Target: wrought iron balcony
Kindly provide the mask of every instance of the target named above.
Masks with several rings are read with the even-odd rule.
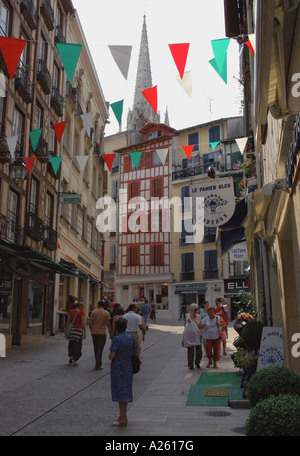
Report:
[[[77,99],[78,93],[76,87],[72,87],[72,85],[67,80],[66,89],[66,97],[68,97],[72,102],[74,106],[75,108],[76,106]]]
[[[54,170],[50,161],[47,164],[47,170],[51,175],[53,177],[56,179],[60,179],[61,175],[61,167],[59,167],[59,168],[56,174],[55,174]],[[57,155],[55,151],[49,151],[48,153],[50,157],[56,157]]]
[[[16,221],[10,220],[4,215],[0,213],[0,237],[6,240],[7,241],[17,245],[23,245],[24,239],[24,228],[19,225]]]
[[[58,117],[62,117],[63,115],[64,103],[64,99],[60,94],[57,88],[53,86],[52,85],[51,98],[51,105]]]
[[[34,213],[30,212],[26,217],[26,229],[27,235],[37,242],[42,241],[44,236],[44,230],[43,221]]]
[[[173,181],[178,180],[180,180],[188,178],[192,176],[204,174],[205,171],[204,170],[203,166],[197,166],[195,167],[187,168],[176,171],[172,173],[172,179]]]
[[[187,281],[194,280],[194,272],[182,272],[180,275],[180,280],[183,281]]]
[[[43,59],[39,59],[38,64],[37,79],[42,89],[47,96],[51,93],[51,75],[47,68],[45,61]]]
[[[16,72],[15,81],[15,87],[17,91],[19,94],[27,104],[31,103],[33,98],[33,85],[27,75],[25,70],[23,68],[19,67]]]
[[[41,135],[37,146],[34,153],[37,156],[41,158],[48,159],[48,144],[45,139],[44,139]]]
[[[58,233],[49,226],[46,226],[44,229],[44,237],[43,244],[47,249],[52,251],[56,250],[57,247]]]
[[[61,43],[65,44],[66,43],[66,39],[64,35],[60,26],[56,26],[55,29],[55,42]]]
[[[33,4],[32,0],[21,0],[20,3],[20,8],[23,15],[31,30],[36,30],[37,28],[37,23],[38,17],[37,12]]]
[[[41,7],[41,13],[47,27],[49,31],[55,30],[54,29],[54,12],[50,2],[50,0],[41,0],[41,4],[40,9]]]
[[[203,273],[203,279],[215,279],[219,277],[219,270],[217,269],[213,269],[209,270],[204,270]]]

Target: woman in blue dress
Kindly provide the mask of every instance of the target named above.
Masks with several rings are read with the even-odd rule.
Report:
[[[128,422],[127,415],[127,408],[128,402],[133,402],[132,385],[133,374],[132,367],[132,356],[137,353],[137,349],[135,341],[130,335],[126,333],[127,320],[121,317],[115,321],[116,333],[117,334],[112,340],[109,357],[111,361],[111,387],[112,401],[119,403],[120,414],[118,419],[111,424],[117,426],[126,426]]]

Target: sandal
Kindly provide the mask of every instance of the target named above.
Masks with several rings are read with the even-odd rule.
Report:
[[[127,426],[128,422],[127,421],[123,422],[122,422],[118,420],[114,421],[112,423],[113,426]]]

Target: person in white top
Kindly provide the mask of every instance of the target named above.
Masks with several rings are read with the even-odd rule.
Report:
[[[143,335],[143,341],[146,333],[143,321],[143,318],[139,315],[138,314],[139,308],[137,304],[133,303],[129,305],[129,306],[126,313],[125,313],[124,317],[127,321],[127,323],[126,332],[132,336],[136,342],[137,347],[138,351],[138,356],[140,359],[141,343],[140,345],[139,329],[140,329]]]
[[[194,370],[194,363],[197,368],[200,369],[200,364],[202,357],[202,328],[203,328],[201,316],[197,313],[198,311],[198,305],[194,303],[190,305],[190,313],[186,314],[186,321],[185,332],[184,336],[186,340],[185,345],[187,348],[188,367],[192,370]]]
[[[217,363],[218,358],[219,336],[219,327],[223,327],[227,325],[226,324],[223,319],[214,313],[214,309],[210,306],[207,310],[208,316],[203,320],[204,330],[204,337],[206,340],[206,350],[209,361],[208,362],[207,367],[211,367],[212,363],[214,368],[218,368]]]

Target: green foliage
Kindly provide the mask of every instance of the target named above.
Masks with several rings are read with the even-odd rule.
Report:
[[[238,314],[245,312],[249,313],[253,316],[255,317],[256,315],[256,303],[255,298],[252,294],[248,293],[240,293],[238,297],[238,300],[236,300],[235,305],[237,305],[238,309]]]
[[[249,350],[254,349],[252,350],[257,350],[260,348],[261,338],[263,328],[263,324],[261,322],[253,320],[246,324],[244,328],[242,329],[240,334],[246,345]]]
[[[296,395],[286,394],[281,394],[277,396],[272,396],[260,402],[251,410],[245,426],[245,436],[300,436],[300,397]]]
[[[275,367],[270,367],[257,371],[251,378],[247,384],[247,397],[251,407],[255,407],[258,402],[264,400],[272,395],[277,396],[281,394],[292,394],[300,397],[300,377],[294,372],[286,367],[274,366]]]
[[[232,357],[234,364],[235,367],[246,370],[250,368],[252,368],[256,369],[257,365],[258,359],[254,352],[249,352],[249,351],[242,348],[238,348],[236,353],[233,354]]]

